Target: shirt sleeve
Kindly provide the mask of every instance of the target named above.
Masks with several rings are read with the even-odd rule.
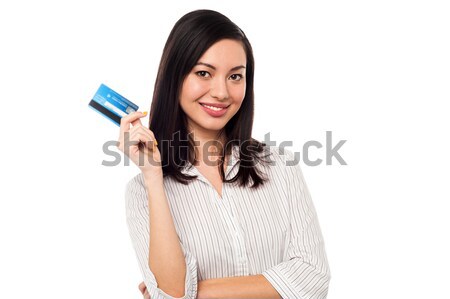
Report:
[[[267,279],[283,298],[316,299],[322,299],[327,297],[330,273],[322,235],[313,203],[299,164],[291,165],[287,161],[293,161],[294,157],[293,153],[285,149],[285,154],[283,163],[287,162],[284,166],[286,170],[286,178],[289,197],[290,218],[289,237],[289,242],[287,252],[287,259],[283,262],[263,272],[262,275]]]
[[[127,223],[131,239],[137,258],[141,273],[149,294],[152,299],[177,299],[169,295],[159,288],[155,278],[148,265],[149,255],[149,240],[150,236],[149,229],[149,222],[148,199],[146,190],[141,179],[137,176],[127,184],[125,193],[126,205],[126,215]],[[197,298],[197,260],[192,254],[185,249],[182,243],[180,243],[185,256],[186,266],[185,289],[184,297],[179,297],[183,299]]]

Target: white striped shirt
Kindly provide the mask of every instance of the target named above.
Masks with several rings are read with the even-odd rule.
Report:
[[[176,229],[186,261],[185,298],[196,298],[198,281],[217,278],[262,274],[283,298],[326,298],[330,276],[323,240],[315,210],[299,164],[287,166],[285,161],[294,161],[293,153],[285,148],[283,156],[278,147],[270,147],[272,165],[256,165],[265,172],[269,180],[257,188],[240,187],[236,184],[224,183],[222,187],[222,199],[213,186],[195,167],[185,168],[184,173],[199,176],[186,186],[169,177],[164,177],[164,187]],[[148,199],[143,175],[140,173],[130,180],[126,188],[126,203],[127,223],[144,282],[152,299],[161,298],[174,298],[158,288],[155,278],[148,265],[149,247],[149,222]],[[229,165],[225,173],[227,179],[231,178],[237,173],[239,164],[239,147],[234,145]]]

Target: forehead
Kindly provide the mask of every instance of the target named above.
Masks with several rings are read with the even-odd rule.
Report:
[[[224,39],[215,43],[209,48],[205,52],[200,58],[198,62],[208,63],[217,67],[234,67],[238,65],[246,65],[246,56],[244,48],[241,42],[239,41],[228,39]]]

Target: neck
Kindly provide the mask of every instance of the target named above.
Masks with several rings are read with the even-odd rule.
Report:
[[[195,131],[192,131],[193,134],[191,135],[195,143],[197,144],[195,150],[195,155],[200,164],[205,164],[205,162],[212,163],[217,163],[225,145],[226,140],[226,136],[209,135],[199,133]]]

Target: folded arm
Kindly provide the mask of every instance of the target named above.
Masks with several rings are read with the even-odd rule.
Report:
[[[252,275],[250,276],[243,276],[222,278],[205,280],[198,282],[198,292],[197,299],[203,299],[228,298],[241,299],[248,298],[271,299],[280,299],[281,296],[263,275]]]

